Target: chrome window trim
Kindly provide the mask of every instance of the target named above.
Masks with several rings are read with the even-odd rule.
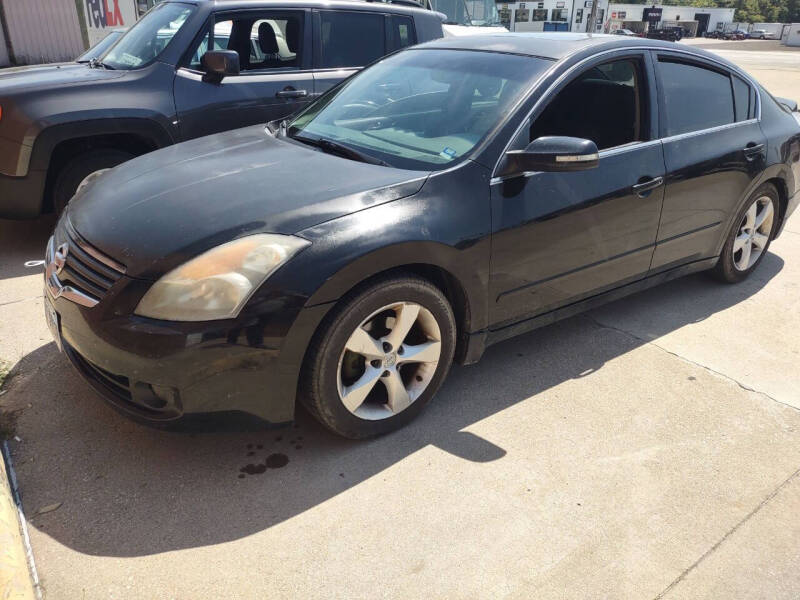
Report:
[[[682,136],[690,137],[723,128],[761,121],[761,98],[758,86],[750,76],[735,66],[727,64],[719,60],[682,49],[665,48],[660,46],[643,46],[618,47],[602,51],[582,59],[562,73],[543,93],[539,99],[525,116],[509,139],[497,160],[493,169],[490,185],[509,178],[496,176],[497,171],[504,156],[513,142],[523,130],[535,111],[544,103],[550,100],[556,88],[573,74],[587,63],[596,61],[597,57],[613,53],[654,51],[669,54],[682,55],[696,60],[700,62],[706,61],[740,77],[754,89],[757,102],[755,118],[743,121],[677,135],[666,138],[659,138],[641,143],[645,144],[654,142],[671,141]],[[535,91],[544,76],[545,77],[563,61],[569,59],[574,53],[564,57],[559,61],[532,85],[531,94]],[[607,156],[606,152],[620,150],[625,147],[621,146],[600,152],[600,158]],[[525,172],[522,176],[529,177],[535,173]],[[642,147],[637,144],[629,148]],[[659,61],[654,57],[654,63]]]
[[[665,143],[680,140],[715,132],[734,128],[739,126],[755,124],[758,124],[758,119],[753,118],[753,119],[720,125],[700,130],[696,130],[692,131],[665,137],[660,139]]]

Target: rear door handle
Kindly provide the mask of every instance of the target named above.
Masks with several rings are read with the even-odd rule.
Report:
[[[632,185],[632,191],[641,197],[645,197],[646,193],[660,186],[665,182],[662,176],[658,176],[638,184]]]
[[[308,94],[307,90],[303,89],[284,89],[276,93],[276,98],[295,98],[306,97]]]
[[[746,146],[743,150],[744,156],[748,161],[752,161],[759,157],[762,153],[765,147],[765,144],[757,144],[751,143]]]

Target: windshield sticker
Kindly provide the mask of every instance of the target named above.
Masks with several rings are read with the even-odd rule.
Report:
[[[441,157],[446,159],[448,160],[452,160],[456,155],[457,154],[455,150],[449,147],[445,147],[440,154]]]

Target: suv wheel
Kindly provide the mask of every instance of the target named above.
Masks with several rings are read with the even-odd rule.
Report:
[[[413,276],[401,276],[377,281],[352,296],[338,307],[312,342],[301,379],[300,398],[314,416],[335,433],[351,438],[364,438],[383,434],[401,427],[413,419],[438,390],[450,368],[455,348],[456,330],[452,309],[441,291],[426,280]]]
[[[66,207],[81,185],[99,172],[105,171],[133,158],[133,154],[121,150],[111,149],[97,149],[79,155],[67,163],[61,170],[56,178],[53,191],[53,202],[56,213],[60,214]]]

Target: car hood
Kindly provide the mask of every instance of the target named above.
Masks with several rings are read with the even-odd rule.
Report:
[[[154,152],[125,163],[99,177],[72,200],[66,213],[76,231],[94,246],[126,266],[129,276],[148,279],[156,278],[209,248],[244,235],[262,232],[293,234],[319,223],[383,203],[416,194],[429,173],[396,169],[353,161],[321,152],[309,147],[273,137],[260,125],[201,138]]]
[[[125,72],[90,67],[86,64],[74,63],[60,63],[58,64],[25,66],[9,68],[0,70],[0,96],[32,89],[60,89],[65,86],[121,77]]]

